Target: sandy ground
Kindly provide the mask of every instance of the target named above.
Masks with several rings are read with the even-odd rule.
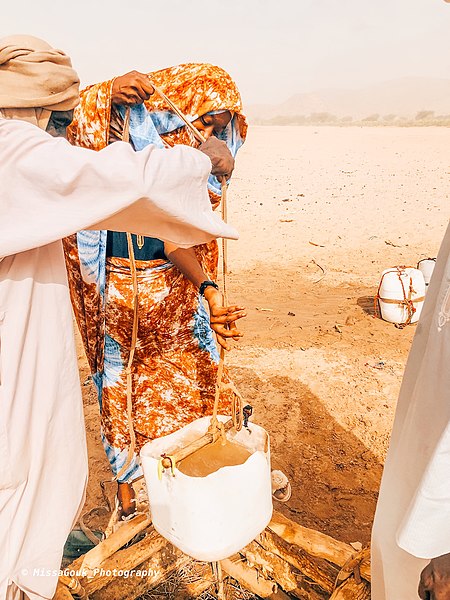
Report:
[[[245,337],[226,358],[235,381],[246,400],[254,406],[254,420],[267,428],[272,438],[273,465],[284,470],[292,480],[293,490],[292,500],[281,508],[288,517],[349,542],[368,542],[377,493],[403,369],[414,332],[414,325],[402,330],[373,317],[373,299],[382,269],[399,264],[415,265],[420,258],[436,255],[449,215],[450,172],[448,161],[450,128],[422,128],[254,127],[238,158],[238,164],[229,194],[229,220],[240,229],[241,241],[229,243],[229,298],[247,306],[249,316],[242,325]],[[101,503],[99,480],[111,477],[98,435],[98,411],[92,387],[88,382],[84,389],[91,473],[86,508]],[[79,353],[82,382],[89,375],[81,348]]]

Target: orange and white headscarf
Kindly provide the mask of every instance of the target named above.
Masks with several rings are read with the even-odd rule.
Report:
[[[149,79],[169,97],[191,121],[207,113],[227,111],[232,112],[232,118],[223,135],[233,155],[246,139],[247,123],[242,110],[242,100],[236,85],[228,73],[221,68],[207,63],[188,63],[148,73]],[[76,145],[98,150],[104,147],[108,144],[111,115],[111,93],[114,79],[87,88],[81,92],[80,103],[74,114],[74,120],[68,130],[69,140]],[[142,144],[157,143],[157,139],[150,135],[153,123],[154,130],[166,143],[193,145],[197,143],[182,121],[174,114],[164,100],[155,93],[145,104],[133,107],[131,112],[130,135],[135,137],[136,148]],[[139,133],[138,124],[144,125]],[[148,114],[151,121],[146,120]]]

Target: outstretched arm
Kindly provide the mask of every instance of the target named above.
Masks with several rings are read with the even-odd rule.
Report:
[[[53,242],[82,229],[107,229],[115,231],[126,231],[170,241],[184,247],[205,243],[216,237],[237,237],[236,232],[212,212],[207,187],[207,181],[211,166],[210,160],[202,153],[190,147],[179,145],[169,149],[158,149],[151,146],[135,153],[129,144],[117,142],[98,152],[72,146],[63,138],[55,138],[31,124],[14,120],[0,119],[0,179],[7,182],[0,203],[0,256],[10,255]]]

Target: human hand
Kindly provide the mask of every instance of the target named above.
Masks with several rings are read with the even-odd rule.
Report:
[[[205,288],[204,297],[208,304],[210,313],[210,326],[216,334],[218,343],[226,350],[230,350],[230,347],[226,339],[240,340],[238,339],[244,335],[236,328],[236,321],[241,318],[246,316],[244,307],[234,305],[226,307],[223,306],[222,294],[212,286]]]
[[[422,600],[447,600],[450,596],[450,554],[446,554],[439,557],[432,559],[428,565],[423,570],[421,574],[418,592],[419,596]]]
[[[234,169],[234,159],[225,142],[212,136],[201,144],[198,149],[206,154],[210,159],[212,163],[212,168],[211,173],[221,180],[223,175],[227,179],[230,177]]]
[[[115,78],[112,88],[112,97],[111,99],[113,104],[130,105],[140,104],[149,99],[154,92],[154,89],[147,75],[134,71],[132,71],[124,75]]]

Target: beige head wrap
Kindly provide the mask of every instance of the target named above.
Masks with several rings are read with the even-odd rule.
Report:
[[[43,40],[31,36],[15,35],[0,39],[0,108],[3,116],[28,120],[44,128],[52,110],[63,111],[72,109],[78,104],[79,96],[79,77],[71,65],[70,59],[64,52],[54,49]]]

